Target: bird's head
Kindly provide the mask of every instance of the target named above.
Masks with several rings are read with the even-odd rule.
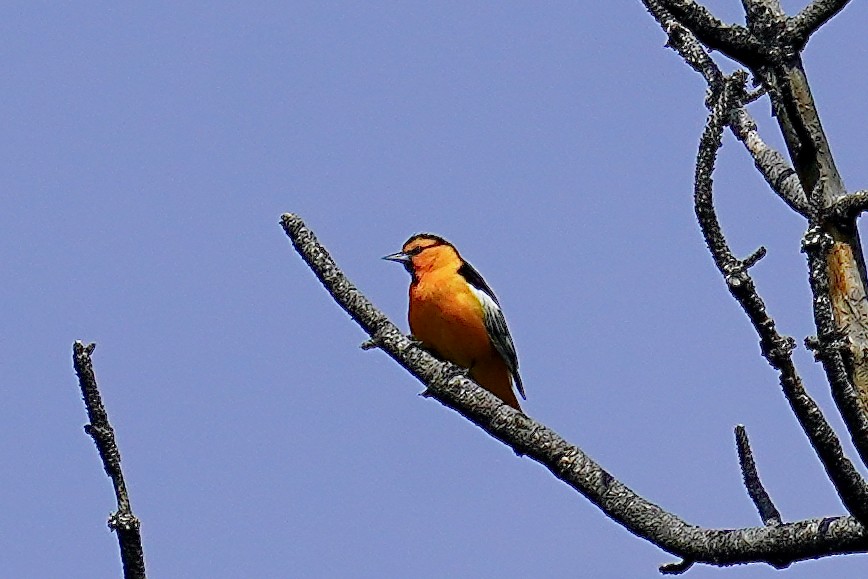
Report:
[[[460,267],[461,259],[453,245],[440,236],[428,233],[420,233],[409,238],[404,244],[400,252],[382,257],[383,259],[397,262],[403,264],[406,270],[412,275],[416,276],[419,272],[431,270],[454,264]]]

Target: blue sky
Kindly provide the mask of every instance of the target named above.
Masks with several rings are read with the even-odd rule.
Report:
[[[761,475],[786,520],[842,514],[842,507],[781,395],[775,375],[760,356],[756,337],[713,267],[692,214],[692,165],[704,119],[704,82],[664,46],[664,35],[638,1],[583,2],[293,2],[5,3],[0,10],[0,50],[4,56],[0,101],[3,209],[0,213],[0,285],[4,402],[0,407],[3,454],[0,574],[9,577],[112,577],[120,574],[116,541],[104,525],[115,500],[89,437],[70,358],[73,340],[96,341],[96,372],[119,440],[135,512],[142,520],[148,569],[153,577],[652,577],[671,556],[627,533],[541,467],[509,451],[456,414],[417,395],[421,386],[380,352],[358,349],[365,336],[325,293],[291,248],[277,221],[286,210],[302,215],[359,288],[404,328],[407,273],[380,259],[417,231],[433,231],[451,239],[497,291],[515,339],[528,396],[526,411],[573,441],[639,493],[697,525],[732,528],[759,524],[740,481],[731,429],[744,422],[752,439]],[[798,250],[805,223],[769,193],[740,146],[727,136],[715,178],[720,213],[733,247],[743,256],[763,243],[770,254],[753,272],[780,330],[801,340],[812,331],[804,257]],[[865,188],[866,4],[856,1],[812,39],[803,58],[843,177],[851,189]],[[689,577],[863,577],[866,559],[860,555],[798,564],[781,575],[769,567],[693,568]],[[842,433],[825,381],[802,347],[796,355],[808,387]],[[751,106],[767,140],[780,145],[765,100]],[[739,20],[739,1],[710,3],[723,18]]]

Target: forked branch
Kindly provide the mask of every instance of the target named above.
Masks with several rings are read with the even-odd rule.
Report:
[[[716,17],[706,8],[693,0],[643,0],[647,6],[654,4],[671,14],[692,31],[701,42],[710,48],[732,55],[741,62],[745,63],[762,51],[762,45],[750,33],[744,26],[724,23]]]
[[[692,0],[642,0],[669,36],[670,43],[692,68],[702,71],[713,94],[719,90],[718,74],[707,50],[712,49],[746,65],[769,98],[792,162],[792,169],[786,166],[781,156],[758,141],[754,124],[738,111],[729,122],[734,133],[751,152],[756,165],[774,191],[791,207],[809,220],[811,233],[806,239],[824,243],[806,243],[819,347],[815,351],[825,370],[834,398],[855,447],[863,463],[868,465],[868,277],[854,214],[862,210],[860,196],[848,197],[820,119],[799,54],[810,35],[848,3],[842,0],[816,0],[794,17],[789,17],[782,11],[779,0],[742,0],[746,15],[747,27],[724,24]],[[794,174],[802,187],[795,187]],[[697,68],[697,59],[705,61]]]
[[[843,503],[851,513],[864,523],[868,520],[868,486],[844,453],[839,440],[818,406],[805,390],[792,359],[794,339],[780,335],[762,300],[748,271],[749,267],[759,260],[754,256],[739,261],[733,254],[724,236],[714,208],[712,177],[726,119],[739,107],[744,96],[745,73],[738,71],[725,79],[723,88],[712,105],[712,112],[702,136],[696,165],[694,203],[696,215],[705,240],[716,266],[724,277],[730,292],[745,312],[759,336],[762,353],[772,367],[778,371],[783,392]],[[762,248],[755,255],[765,254]]]
[[[766,144],[757,131],[757,124],[744,105],[751,100],[747,99],[744,103],[737,107],[726,121],[730,129],[751,156],[755,165],[773,191],[790,207],[804,217],[810,217],[810,206],[797,174],[780,153]],[[666,7],[667,3],[661,0],[643,0],[646,8],[659,23],[668,36],[667,45],[678,53],[689,66],[701,74],[709,86],[709,99],[705,102],[709,107],[715,96],[721,89],[723,81],[723,73],[690,29],[680,22]]]

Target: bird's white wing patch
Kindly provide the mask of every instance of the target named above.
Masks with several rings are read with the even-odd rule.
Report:
[[[491,310],[497,310],[502,317],[502,313],[499,306],[489,294],[482,290],[471,285],[470,288],[482,304],[486,315]]]
[[[482,305],[484,316],[484,323],[491,342],[506,364],[515,382],[516,387],[524,400],[526,397],[518,371],[518,362],[514,344],[508,329],[505,318],[499,305],[489,293],[470,284],[470,288]]]

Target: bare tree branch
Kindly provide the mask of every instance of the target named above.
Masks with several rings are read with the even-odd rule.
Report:
[[[740,466],[742,471],[745,487],[761,518],[765,525],[777,525],[782,523],[780,514],[762,483],[759,477],[747,433],[743,424],[735,427],[735,434]]]
[[[737,70],[726,82],[715,103],[701,139],[696,165],[695,184],[695,210],[703,235],[717,267],[726,280],[730,292],[748,316],[759,336],[762,352],[772,367],[778,370],[785,396],[804,431],[808,437],[845,507],[862,522],[868,521],[868,486],[844,454],[839,441],[817,405],[805,391],[792,360],[791,353],[795,345],[792,338],[782,336],[777,332],[774,320],[768,315],[747,268],[759,259],[752,257],[742,262],[733,255],[723,234],[714,209],[712,179],[717,152],[720,147],[725,118],[739,106],[744,93],[745,72]]]
[[[746,22],[750,31],[755,35],[765,26],[769,23],[776,21],[783,25],[785,22],[785,17],[779,0],[742,0],[742,4],[745,12]]]
[[[675,575],[682,574],[689,570],[695,563],[694,561],[686,560],[686,559],[679,562],[661,565],[659,568],[660,573],[667,575]]]
[[[710,86],[719,86],[723,76],[720,70],[690,30],[679,22],[670,11],[665,8],[663,0],[643,0],[644,5],[649,12],[659,23],[668,36],[667,45],[677,52],[691,68],[700,73]]]
[[[849,222],[859,217],[861,213],[868,211],[868,190],[861,190],[848,195],[840,199],[830,208],[828,217],[834,220]]]
[[[333,298],[356,321],[378,346],[425,385],[430,396],[456,411],[519,454],[525,455],[549,469],[554,475],[584,496],[615,521],[636,535],[685,560],[718,565],[754,562],[765,562],[778,566],[805,559],[868,550],[868,535],[865,528],[853,517],[808,520],[780,525],[734,529],[704,529],[688,523],[638,495],[607,472],[576,446],[569,443],[548,427],[509,407],[467,378],[459,367],[438,360],[414,344],[349,282],[314,235],[297,215],[283,214],[281,225],[295,248]]]
[[[114,431],[110,423],[98,389],[91,357],[95,347],[93,343],[86,346],[80,341],[76,341],[73,346],[73,360],[90,423],[83,428],[93,438],[105,470],[113,484],[117,502],[117,511],[109,516],[108,527],[117,533],[125,579],[145,579],[146,575],[140,530],[140,522],[132,511],[129,497],[121,467],[121,456],[115,440]]]
[[[753,159],[756,166],[774,192],[790,207],[806,218],[810,215],[810,207],[795,170],[786,162],[781,154],[766,144],[758,134],[756,122],[742,105],[733,112],[728,120],[728,124],[734,135],[744,146]],[[719,68],[691,31],[683,25],[670,13],[664,8],[660,0],[643,0],[647,10],[655,17],[669,37],[667,45],[677,52],[689,66],[701,74],[708,84],[711,98],[722,87],[723,75]],[[746,103],[754,99],[745,99]]]
[[[781,14],[773,13],[750,24],[751,33],[760,38],[767,49],[752,61],[752,71],[769,93],[775,114],[796,172],[811,207],[811,226],[818,234],[811,238],[830,240],[831,244],[805,244],[812,280],[818,338],[824,346],[819,357],[827,374],[834,398],[863,464],[868,465],[868,276],[859,233],[854,220],[826,219],[831,208],[848,194],[826,137],[799,53],[804,45],[804,40],[780,30]],[[794,19],[786,21],[788,31],[795,20],[795,30],[807,34],[842,8],[846,3],[818,1],[813,3]],[[809,260],[813,250],[825,263]],[[822,275],[828,278],[825,282],[816,276]]]
[[[788,27],[792,41],[800,51],[812,34],[847,5],[850,0],[815,0],[789,20]]]
[[[654,4],[665,9],[707,46],[747,65],[766,90],[771,100],[774,112],[803,192],[817,192],[812,196],[806,196],[809,208],[806,212],[800,197],[792,193],[796,188],[788,187],[789,193],[775,190],[789,205],[805,216],[829,215],[829,209],[847,194],[821,123],[799,53],[810,33],[844,7],[847,2],[816,0],[793,19],[786,19],[775,0],[744,0],[749,28],[734,34],[733,27],[719,22],[714,16],[687,0],[643,0],[646,6]],[[825,296],[814,295],[814,302],[829,300],[835,328],[842,338],[836,342],[848,350],[832,347],[822,349],[827,356],[838,359],[824,365],[834,397],[863,464],[868,465],[868,273],[855,221],[832,219],[818,223],[834,245],[824,252],[829,279],[827,284],[812,284],[812,292],[824,287],[829,293]],[[785,168],[773,172],[763,171],[764,177],[772,186],[788,173]],[[850,395],[849,384],[856,391],[856,398]],[[838,372],[843,366],[847,380]],[[748,39],[741,44],[739,39],[746,34]],[[694,62],[686,58],[689,65],[695,68]],[[671,23],[663,26],[668,33]]]
[[[743,133],[744,140],[767,181],[790,206],[809,218],[817,233],[810,239],[831,240],[831,244],[806,243],[804,247],[808,254],[819,346],[817,353],[827,375],[837,405],[863,463],[868,465],[868,277],[855,220],[828,219],[837,203],[847,195],[820,121],[799,55],[800,46],[784,31],[788,22],[777,0],[744,0],[750,35],[758,45],[748,47],[749,55],[734,50],[709,31],[709,27],[719,26],[731,31],[731,26],[716,23],[714,17],[695,8],[686,0],[642,0],[668,33],[675,26],[685,25],[690,32],[679,34],[675,41],[693,42],[692,35],[711,48],[717,48],[730,57],[747,64],[768,93],[801,186],[802,195],[791,183],[788,168],[773,155],[749,144],[749,134],[741,130],[752,126],[729,123],[735,134]],[[834,2],[816,2],[801,15],[803,21],[819,24],[844,5]],[[691,47],[688,56],[679,51],[691,67],[696,68],[695,57],[699,49]],[[721,90],[709,81],[712,98]],[[737,121],[741,113],[732,116]]]
[[[856,364],[847,336],[836,324],[832,286],[838,286],[838,295],[846,293],[848,281],[837,277],[844,268],[829,267],[829,263],[849,260],[852,256],[848,254],[841,257],[835,254],[846,250],[846,245],[839,243],[819,225],[812,225],[803,237],[802,248],[808,259],[809,279],[814,298],[813,303],[814,320],[818,331],[814,352],[822,364],[830,384],[833,397],[850,434],[855,447],[864,461],[868,461],[868,416],[864,411],[863,402],[850,377]]]
[[[658,4],[670,13],[695,34],[698,40],[713,50],[717,50],[744,64],[752,62],[763,50],[763,46],[751,33],[747,28],[734,24],[725,24],[717,18],[706,8],[693,0],[642,0],[647,6],[653,2]]]
[[[792,209],[807,219],[810,214],[810,207],[795,170],[790,166],[779,152],[769,146],[761,139],[755,122],[743,107],[734,111],[730,118],[729,127],[738,140],[742,142],[754,160],[755,165],[773,191]]]

